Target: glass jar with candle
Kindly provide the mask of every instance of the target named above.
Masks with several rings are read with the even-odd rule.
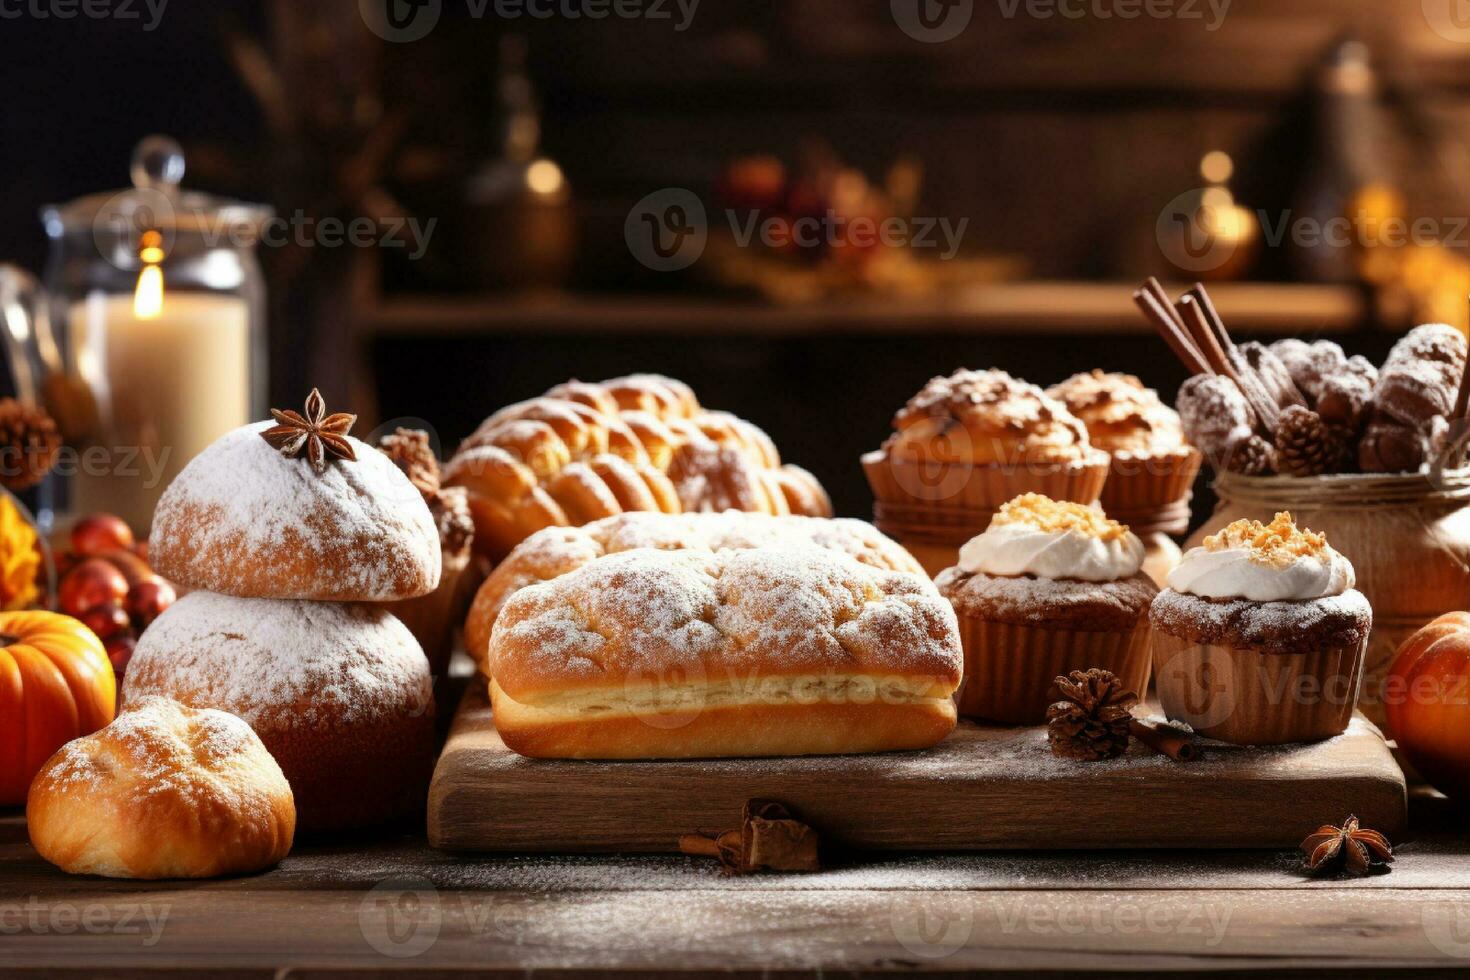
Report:
[[[155,503],[165,487],[192,457],[224,432],[265,415],[265,289],[255,250],[270,208],[180,189],[185,159],[174,140],[157,136],[144,139],[133,152],[132,188],[44,208],[41,215],[52,246],[44,285],[45,333],[55,340],[44,398],[76,452],[65,460],[72,512],[106,511],[122,517],[140,534],[147,533]]]

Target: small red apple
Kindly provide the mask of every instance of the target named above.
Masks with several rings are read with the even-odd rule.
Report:
[[[128,664],[133,654],[136,643],[136,639],[129,633],[119,633],[104,640],[104,648],[115,672],[121,674]]]
[[[122,519],[110,514],[98,513],[81,517],[72,528],[70,536],[72,550],[78,555],[91,556],[115,549],[130,550],[135,546],[135,538],[130,528]]]
[[[58,592],[58,603],[62,612],[75,617],[96,606],[122,603],[129,590],[128,581],[117,568],[107,561],[97,558],[88,558],[76,565],[61,581]]]
[[[114,604],[105,604],[90,608],[80,614],[77,618],[101,639],[106,640],[131,628],[131,619],[124,607]]]
[[[128,591],[126,601],[128,610],[145,625],[149,624],[166,610],[176,599],[176,592],[171,583],[154,575],[152,578],[138,583]]]

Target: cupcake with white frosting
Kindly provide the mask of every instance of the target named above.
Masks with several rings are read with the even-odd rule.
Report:
[[[1329,545],[1324,535],[1297,527],[1289,513],[1278,513],[1268,526],[1248,519],[1234,522],[1185,554],[1150,609],[1154,634],[1154,668],[1159,699],[1167,717],[1187,723],[1203,735],[1238,744],[1275,744],[1321,740],[1343,732],[1349,723],[1358,691],[1373,613],[1367,599],[1356,590],[1353,565]]]
[[[1031,493],[1018,496],[1002,506],[985,531],[962,546],[958,565],[942,572],[935,582],[956,609],[965,655],[965,677],[958,704],[961,716],[1011,724],[1041,724],[1054,697],[1053,681],[1071,671],[1098,667],[1114,672],[1126,687],[1141,695],[1148,684],[1150,666],[1148,611],[1158,589],[1141,569],[1145,548],[1137,536],[1096,509]]]

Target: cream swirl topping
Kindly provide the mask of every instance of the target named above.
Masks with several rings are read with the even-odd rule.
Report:
[[[1238,521],[1186,553],[1169,575],[1167,584],[1175,590],[1207,598],[1259,601],[1304,601],[1343,594],[1355,586],[1355,572],[1349,560],[1329,546],[1322,535],[1297,528],[1289,513],[1281,513],[1268,526],[1252,521]]]
[[[1145,550],[1141,541],[1125,527],[1082,505],[1056,502],[1039,495],[1027,494],[1010,502],[995,516],[986,531],[967,542],[960,550],[959,567],[965,572],[1011,577],[1026,575],[1049,579],[1070,579],[1095,582],[1114,581],[1134,576],[1141,567]]]

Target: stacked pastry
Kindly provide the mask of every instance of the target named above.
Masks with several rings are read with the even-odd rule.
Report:
[[[138,645],[126,679],[125,696],[163,695],[195,708],[219,708],[247,721],[279,764],[295,795],[300,827],[308,831],[366,825],[396,817],[416,805],[415,791],[426,785],[433,749],[433,707],[429,665],[410,631],[379,604],[432,593],[440,577],[440,543],[434,520],[420,493],[387,456],[347,435],[354,416],[328,414],[315,390],[303,414],[275,411],[278,424],[258,423],[229,432],[190,462],[164,493],[155,513],[149,555],[162,574],[193,590],[154,622]]]
[[[932,378],[893,418],[893,432],[880,449],[864,455],[861,461],[875,498],[875,523],[910,549],[932,575],[954,564],[959,546],[986,528],[991,517],[1004,504],[1022,492],[1040,492],[1054,499],[1089,504],[1096,502],[1109,475],[1110,456],[1092,445],[1086,426],[1061,402],[1038,387],[997,370],[978,371],[961,369],[949,376]]]
[[[952,695],[960,680],[962,658],[954,611],[900,547],[855,523],[731,514],[694,516],[624,515],[577,532],[542,531],[501,567],[510,570],[483,603],[493,623],[485,653],[495,725],[509,748],[532,757],[617,758],[712,757],[851,753],[928,747],[942,739],[956,724]]]
[[[494,412],[465,442],[445,466],[444,484],[465,487],[476,530],[475,549],[496,562],[529,535],[545,527],[577,525],[626,512],[717,512],[729,509],[758,513],[830,516],[831,507],[824,490],[809,472],[782,462],[773,442],[759,428],[730,414],[703,409],[687,385],[657,375],[634,375],[594,384],[573,381],[554,387],[544,395]]]

